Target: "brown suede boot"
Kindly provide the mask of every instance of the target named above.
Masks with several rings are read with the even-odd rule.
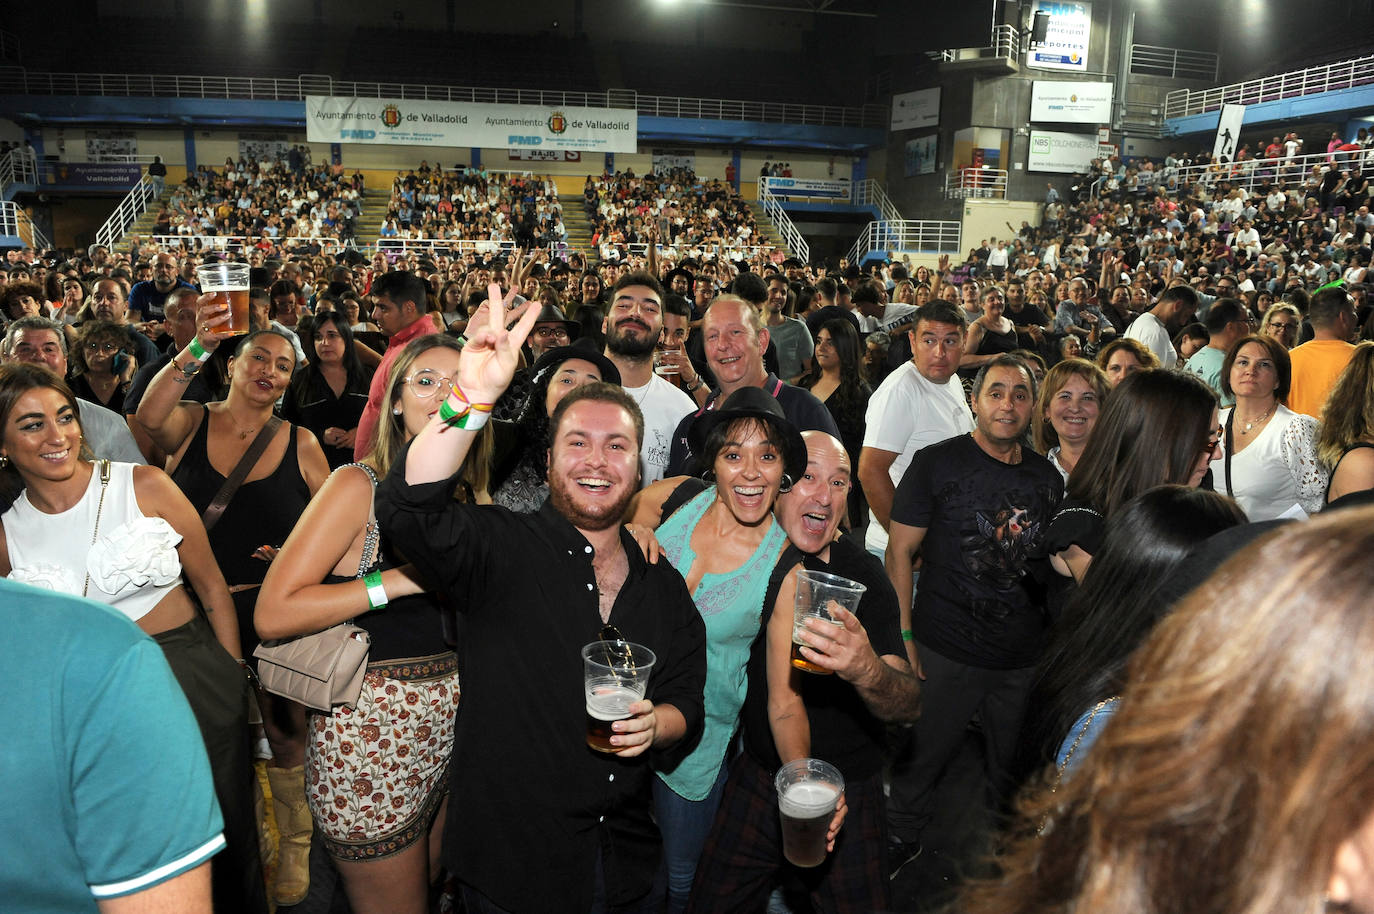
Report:
[[[287,769],[267,767],[267,775],[273,799],[273,807],[280,838],[277,867],[273,893],[276,904],[284,906],[298,904],[306,897],[309,889],[309,861],[312,826],[311,814],[305,798],[304,765]]]

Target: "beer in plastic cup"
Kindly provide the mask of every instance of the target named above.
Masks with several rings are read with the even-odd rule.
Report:
[[[603,640],[586,644],[582,650],[588,745],[594,750],[605,753],[616,753],[622,748],[611,744],[613,722],[631,717],[629,706],[645,697],[651,670],[656,658],[653,652],[645,647],[625,641]]]
[[[226,325],[221,325],[218,329],[236,334],[247,334],[250,329],[249,290],[249,265],[245,263],[220,262],[202,265],[197,268],[197,276],[203,294],[215,294],[215,303],[229,305],[230,322]]]
[[[664,358],[666,354],[670,352],[676,353],[680,350],[665,350],[655,349],[652,355],[654,371],[661,376],[672,375],[676,375],[680,373],[678,365]]]
[[[844,787],[843,777],[835,767],[821,760],[804,758],[782,765],[775,777],[781,823],[784,856],[793,865],[806,868],[818,866],[826,859],[827,831]]]
[[[831,610],[835,605],[856,614],[862,594],[867,590],[865,585],[840,576],[800,568],[797,573],[791,658],[792,666],[807,672],[829,675],[832,671],[813,664],[801,654],[800,648],[805,645],[801,635],[806,629],[805,623],[808,618],[815,618],[837,625],[841,624],[831,615]]]

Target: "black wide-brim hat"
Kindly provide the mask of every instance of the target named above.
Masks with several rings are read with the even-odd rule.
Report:
[[[784,462],[784,471],[792,482],[799,480],[806,469],[808,460],[806,445],[799,430],[790,422],[776,398],[759,387],[749,386],[736,391],[728,397],[719,409],[708,411],[697,417],[688,430],[688,443],[691,451],[699,461],[706,461],[705,444],[713,429],[722,424],[727,424],[741,418],[751,418],[771,424],[783,439],[782,455]]]
[[[582,328],[578,322],[568,319],[562,311],[552,304],[545,303],[540,305],[540,310],[535,324],[559,323],[563,325],[571,341],[579,338]]]
[[[533,365],[531,371],[531,378],[536,379],[544,372],[553,368],[570,359],[580,359],[590,362],[599,368],[603,381],[621,385],[621,376],[619,370],[597,347],[591,338],[580,338],[568,345],[547,350]]]

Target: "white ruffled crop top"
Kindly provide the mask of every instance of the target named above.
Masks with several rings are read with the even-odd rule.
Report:
[[[85,597],[110,605],[135,621],[150,612],[166,594],[181,584],[181,567],[176,549],[182,538],[165,519],[145,517],[139,510],[133,486],[133,463],[113,463],[102,509],[100,469],[97,462],[83,498],[73,507],[56,515],[40,512],[23,493],[0,519],[4,527],[11,569],[9,579],[81,597],[88,573],[90,582]],[[98,507],[100,514],[100,534],[92,545]]]

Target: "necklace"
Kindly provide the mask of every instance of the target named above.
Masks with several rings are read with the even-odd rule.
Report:
[[[1262,424],[1276,411],[1278,405],[1276,400],[1267,411],[1259,417],[1253,420],[1247,422],[1241,430],[1241,434],[1248,435],[1253,429]]]

